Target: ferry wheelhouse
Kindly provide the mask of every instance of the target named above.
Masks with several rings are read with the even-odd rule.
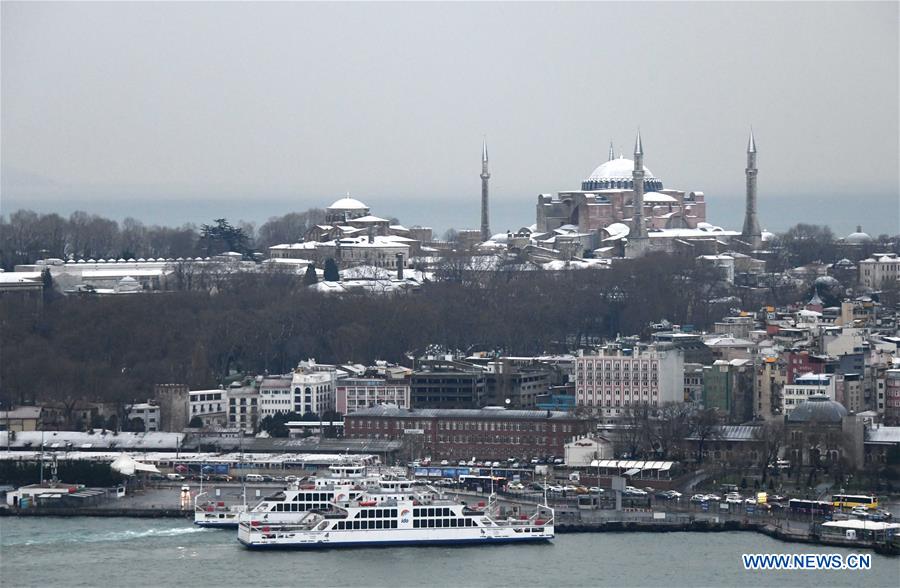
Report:
[[[356,499],[336,500],[324,509],[317,509],[303,514],[290,523],[273,523],[253,515],[249,520],[242,519],[238,529],[238,540],[250,549],[292,548],[303,549],[390,545],[433,545],[531,542],[548,541],[554,537],[554,510],[547,505],[539,505],[532,515],[501,516],[493,499],[484,507],[473,507],[441,497],[420,493],[401,498],[380,499],[378,494],[366,493]]]

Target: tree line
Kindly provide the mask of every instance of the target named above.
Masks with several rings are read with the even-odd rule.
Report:
[[[324,221],[324,210],[310,209],[304,212],[293,212],[277,217],[273,217],[258,227],[248,222],[231,223],[226,219],[215,219],[212,223],[199,226],[189,223],[176,227],[147,225],[134,218],[126,218],[121,222],[79,210],[66,217],[53,213],[43,214],[24,209],[0,216],[0,267],[9,272],[16,264],[30,264],[41,258],[82,259],[180,258],[214,255],[231,249],[246,254],[255,251],[265,252],[270,245],[295,242],[303,237],[308,229]]]
[[[325,363],[370,363],[379,358],[408,365],[431,345],[464,351],[482,350],[519,355],[565,352],[623,334],[649,334],[650,325],[663,319],[704,328],[731,310],[727,303],[719,303],[724,285],[713,269],[686,258],[659,254],[618,263],[608,270],[528,271],[483,271],[477,278],[426,283],[418,290],[390,295],[322,294],[304,285],[304,276],[278,272],[230,275],[212,288],[153,293],[137,296],[74,296],[49,298],[41,307],[19,297],[0,297],[1,331],[0,396],[4,402],[56,401],[73,404],[80,400],[144,401],[151,396],[156,383],[185,383],[196,389],[230,383],[233,374],[287,373],[302,359],[313,358]]]

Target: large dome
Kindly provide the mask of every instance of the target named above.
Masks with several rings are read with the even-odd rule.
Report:
[[[788,422],[795,423],[805,423],[809,422],[828,423],[840,423],[848,413],[845,407],[841,404],[828,398],[826,395],[818,395],[810,397],[791,411],[787,418]]]
[[[348,196],[338,200],[328,207],[329,210],[354,210],[369,209],[366,205],[358,200],[355,199]]]
[[[634,168],[633,160],[620,157],[608,161],[597,167],[587,179],[582,182],[582,190],[615,189],[633,189],[632,173]],[[644,166],[644,183],[646,192],[663,190],[663,185],[661,181],[653,176],[652,172]]]

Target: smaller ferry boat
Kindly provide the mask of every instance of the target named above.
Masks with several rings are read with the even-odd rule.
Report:
[[[201,527],[214,528],[237,528],[239,521],[239,515],[247,510],[246,503],[228,505],[223,501],[211,500],[206,492],[202,492],[195,497],[194,507],[194,524]],[[201,497],[206,497],[202,501]]]
[[[331,465],[326,475],[303,479],[264,498],[252,508],[239,513],[237,522],[255,519],[263,520],[267,523],[288,523],[295,522],[303,515],[315,509],[327,509],[333,501],[359,500],[366,492],[378,491],[377,501],[405,496],[416,482],[377,470],[371,472],[367,466],[358,464]]]
[[[546,504],[539,505],[532,515],[515,513],[511,516],[502,516],[492,495],[487,505],[473,507],[439,496],[422,493],[404,497],[379,500],[378,494],[365,493],[352,500],[335,500],[327,507],[295,515],[295,521],[275,524],[256,515],[240,521],[237,540],[250,549],[265,549],[282,548],[305,549],[369,546],[484,544],[548,541],[554,537],[554,510]]]

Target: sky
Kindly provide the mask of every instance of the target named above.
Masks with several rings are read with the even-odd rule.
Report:
[[[900,233],[900,125],[898,121],[898,3],[380,3],[1,3],[0,16],[0,213],[22,208],[66,214],[78,209],[120,219],[130,215],[149,223],[207,222],[220,216],[260,223],[268,217],[327,205],[348,192],[369,205],[375,214],[437,229],[479,226],[481,142],[486,138],[490,154],[492,227],[496,233],[534,223],[537,194],[576,188],[607,156],[609,143],[629,157],[638,126],[642,134],[646,166],[669,188],[704,191],[712,223],[739,230],[743,213],[745,150],[751,124],[759,150],[759,207],[762,227],[777,232],[799,222],[824,223],[845,235],[860,223],[869,233]]]

